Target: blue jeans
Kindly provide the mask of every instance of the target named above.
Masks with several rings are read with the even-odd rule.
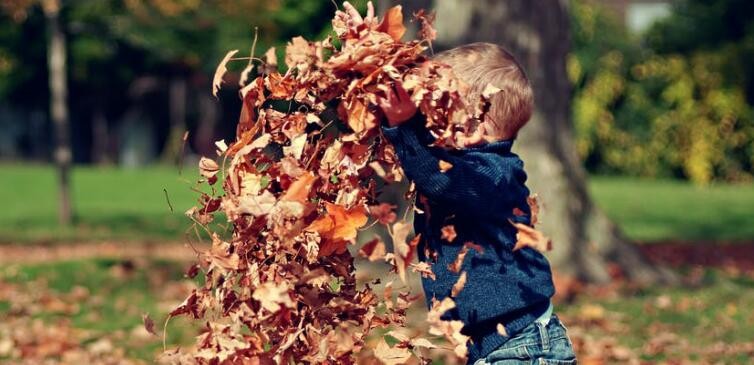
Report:
[[[534,322],[515,335],[498,348],[489,354],[486,358],[476,361],[473,365],[528,365],[539,364],[543,365],[552,364],[577,364],[572,345],[565,328],[556,315],[553,314],[548,320]]]

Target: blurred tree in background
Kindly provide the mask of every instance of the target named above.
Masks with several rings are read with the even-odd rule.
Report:
[[[227,49],[239,49],[248,54],[254,35],[254,27],[260,28],[256,51],[258,56],[270,46],[283,43],[295,34],[314,39],[327,31],[334,7],[330,2],[311,0],[225,0],[213,2],[190,0],[78,0],[64,2],[59,16],[67,39],[70,119],[74,161],[81,163],[103,163],[116,162],[126,165],[137,165],[151,162],[160,153],[171,163],[181,146],[183,131],[190,131],[188,149],[198,153],[211,152],[212,141],[221,138],[233,138],[240,103],[229,87],[219,102],[210,95],[211,74]],[[10,0],[0,5],[0,120],[6,131],[0,139],[8,147],[0,150],[0,158],[29,158],[48,162],[52,152],[49,146],[48,98],[44,17],[40,7],[32,0]]]
[[[674,3],[672,14],[643,34],[633,34],[597,0],[571,0],[572,48],[567,70],[574,87],[573,112],[578,152],[589,172],[689,179],[701,184],[713,181],[751,181],[754,162],[754,63],[749,62],[754,54],[754,2],[743,0],[680,0]],[[213,2],[194,0],[64,0],[60,17],[67,42],[70,130],[73,161],[79,163],[116,163],[127,166],[141,165],[159,160],[173,162],[182,147],[183,132],[190,131],[186,149],[197,154],[211,154],[213,140],[233,137],[239,102],[232,87],[224,88],[219,102],[210,96],[210,78],[215,65],[228,49],[240,49],[243,56],[250,49],[255,25],[260,30],[256,55],[299,34],[312,39],[326,34],[335,5],[322,0],[224,0]],[[27,159],[49,162],[53,156],[46,51],[47,38],[44,13],[36,0],[7,0],[0,3],[0,81],[0,159]],[[232,64],[229,80],[245,65],[241,62]],[[406,2],[430,7],[432,1]]]
[[[590,171],[656,177],[681,177],[703,184],[714,180],[751,181],[754,162],[754,129],[752,103],[754,99],[754,65],[750,61],[754,51],[754,2],[742,0],[684,0],[676,2],[671,16],[659,22],[644,35],[629,34],[619,22],[593,2],[579,0],[573,2],[572,13],[574,50],[569,61],[569,76],[575,87],[573,106],[578,151]]]

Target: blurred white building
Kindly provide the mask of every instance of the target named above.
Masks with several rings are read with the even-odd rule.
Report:
[[[624,22],[629,31],[636,33],[641,33],[649,29],[654,22],[670,15],[672,10],[672,0],[600,0],[598,1],[617,12],[619,16]]]

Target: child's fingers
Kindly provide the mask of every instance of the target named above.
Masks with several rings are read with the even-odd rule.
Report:
[[[410,96],[407,91],[403,88],[402,83],[398,82],[395,82],[395,89],[397,93],[397,98],[401,101],[406,101],[410,100]]]
[[[356,8],[351,4],[347,1],[344,1],[343,6],[345,11],[349,16],[350,17],[352,22],[357,25],[361,23],[363,23],[363,19]]]
[[[372,1],[367,2],[367,14],[365,18],[364,17],[364,22],[371,26],[372,23],[376,23],[377,19],[375,17],[375,10]]]

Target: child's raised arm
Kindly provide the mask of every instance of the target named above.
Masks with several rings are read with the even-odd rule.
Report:
[[[470,153],[466,151],[462,156],[457,156],[440,147],[428,147],[433,138],[423,127],[423,117],[418,113],[414,118],[404,123],[391,127],[383,127],[383,133],[394,146],[402,167],[408,178],[414,181],[418,190],[432,201],[452,206],[459,212],[485,218],[507,218],[512,211],[504,208],[513,204],[509,197],[518,196],[528,196],[529,192],[523,183],[527,178],[519,159],[505,159],[494,153]],[[453,166],[444,172],[440,170],[440,160],[449,163]],[[502,144],[511,142],[496,142]]]

